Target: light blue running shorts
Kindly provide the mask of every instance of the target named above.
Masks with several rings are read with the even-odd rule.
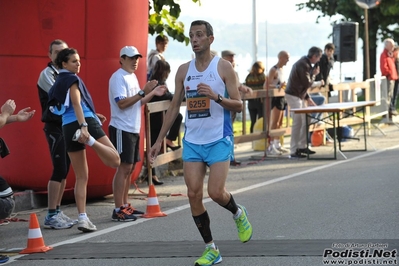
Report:
[[[215,163],[229,161],[233,158],[234,140],[233,136],[228,136],[211,143],[207,144],[203,144],[199,145],[188,142],[183,139],[183,153],[182,157],[183,161],[188,162],[203,162],[210,166]]]

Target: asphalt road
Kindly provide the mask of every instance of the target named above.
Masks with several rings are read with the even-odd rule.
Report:
[[[399,152],[399,128],[395,126],[383,127],[387,137],[374,130],[368,138],[369,150],[365,152],[346,152],[347,160],[339,155],[337,160],[293,160],[285,158],[262,158],[262,152],[252,152],[250,144],[238,145],[235,155],[244,163],[238,167],[231,167],[226,188],[234,195],[236,202],[245,206],[254,229],[253,239],[244,245],[238,240],[234,223],[230,213],[206,198],[205,203],[211,218],[211,226],[215,242],[219,247],[223,260],[222,265],[326,265],[331,262],[331,257],[323,258],[323,253],[328,252],[337,256],[344,251],[343,245],[351,243],[352,254],[342,259],[345,264],[359,265],[359,259],[368,260],[368,265],[378,265],[383,260],[367,253],[367,257],[354,257],[353,252],[363,249],[372,252],[375,245],[379,245],[379,249],[387,252],[384,260],[395,262],[396,254],[392,251],[399,248],[398,204],[399,200],[398,164]],[[204,246],[190,213],[184,182],[181,176],[164,178],[165,185],[156,187],[160,207],[167,217],[148,219],[140,218],[136,222],[122,223],[112,222],[110,218],[113,206],[112,197],[89,202],[87,212],[99,230],[95,233],[83,234],[75,228],[64,230],[41,230],[46,245],[54,248],[47,253],[18,255],[18,251],[26,247],[29,222],[14,222],[0,227],[0,253],[10,255],[10,261],[5,264],[22,265],[135,265],[191,265],[202,253]],[[132,204],[139,209],[146,210],[146,195],[132,189]],[[17,218],[28,219],[30,213],[35,212],[41,224],[46,212],[44,208],[18,213]],[[332,146],[314,147],[318,156],[332,155]],[[64,212],[72,217],[77,214],[74,204],[63,205]],[[361,142],[352,141],[344,143],[345,148],[361,147]],[[149,190],[146,184],[138,184],[145,193]]]

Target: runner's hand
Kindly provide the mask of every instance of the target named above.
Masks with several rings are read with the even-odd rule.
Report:
[[[155,161],[157,157],[157,156],[159,153],[161,147],[161,143],[156,142],[150,149],[148,153],[148,159],[151,164],[153,164]]]
[[[207,97],[214,100],[217,99],[218,96],[217,95],[211,88],[209,85],[203,83],[199,83],[197,86],[197,93],[199,94]]]

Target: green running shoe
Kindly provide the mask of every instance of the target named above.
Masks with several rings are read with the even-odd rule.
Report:
[[[208,266],[220,263],[221,261],[222,263],[222,258],[218,249],[215,249],[208,247],[207,246],[201,257],[195,261],[195,266]]]
[[[244,206],[238,205],[238,206],[242,211],[242,212],[239,218],[235,220],[236,226],[237,226],[238,234],[240,241],[244,243],[249,241],[251,239],[252,235],[252,227],[248,219],[247,214],[246,208]]]

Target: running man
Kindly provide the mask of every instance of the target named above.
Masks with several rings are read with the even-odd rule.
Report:
[[[203,203],[203,183],[208,165],[209,169],[208,194],[211,199],[232,213],[238,230],[239,239],[244,243],[250,240],[252,236],[252,227],[248,220],[245,207],[236,204],[232,195],[226,190],[225,185],[234,143],[230,112],[241,112],[242,104],[237,86],[238,82],[231,63],[211,53],[210,46],[214,40],[212,25],[205,21],[200,20],[191,22],[189,35],[192,48],[196,58],[180,66],[177,72],[175,80],[175,95],[167,112],[159,136],[148,154],[150,162],[154,161],[160,150],[163,139],[172,125],[180,110],[180,105],[185,96],[187,100],[186,123],[186,129],[183,141],[183,167],[191,211],[194,221],[206,245],[205,250],[201,257],[195,261],[195,265],[211,265],[221,262],[222,258],[218,249],[213,240],[210,225],[210,219]]]

